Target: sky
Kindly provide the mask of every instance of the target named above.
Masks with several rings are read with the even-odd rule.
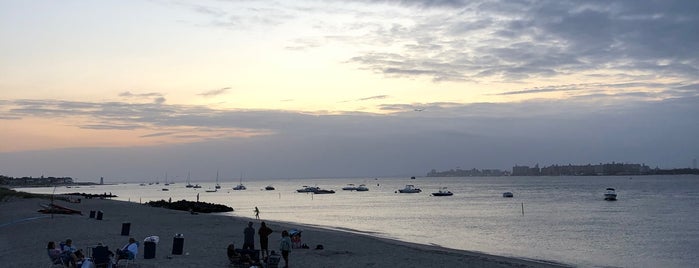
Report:
[[[699,154],[699,1],[607,0],[603,1],[467,0],[188,1],[180,0],[74,1],[0,0],[0,174],[10,176],[68,176],[80,181],[161,181],[165,174],[180,181],[190,172],[194,181],[212,181],[219,171],[223,179],[270,178],[422,176],[432,169],[510,169],[515,165],[592,164],[612,162],[643,163],[655,168],[687,168]]]

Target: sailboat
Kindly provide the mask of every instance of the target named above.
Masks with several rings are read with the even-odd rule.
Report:
[[[165,174],[165,181],[164,185],[167,186],[169,186],[169,183],[167,181],[167,171]],[[160,190],[165,191],[169,191],[169,189],[167,188],[163,188]]]
[[[190,172],[188,172],[187,181],[186,180],[187,184],[185,187],[188,188],[192,188],[195,186],[191,184],[190,179]]]
[[[221,188],[220,187],[220,185],[218,183],[218,172],[217,170],[216,183],[215,187],[214,189],[208,188],[210,189],[205,190],[205,192],[217,192],[217,189]]]
[[[242,183],[242,175],[241,173],[240,182],[237,186],[233,187],[233,190],[246,190],[246,188]]]

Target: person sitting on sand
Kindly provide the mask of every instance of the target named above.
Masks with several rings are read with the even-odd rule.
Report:
[[[240,263],[241,259],[241,254],[240,254],[236,251],[235,247],[236,246],[232,243],[228,245],[227,250],[227,255],[231,264],[235,264]]]
[[[275,252],[277,251],[272,250],[265,260],[266,265],[269,267],[277,267],[281,260],[282,256],[281,256]]]
[[[132,237],[130,239],[129,237],[129,242],[120,249],[117,249],[116,253],[117,257],[117,265],[120,259],[134,259],[138,252],[138,244],[135,239]]]
[[[66,239],[65,243],[63,244],[62,245],[62,251],[67,252],[69,252],[75,255],[75,260],[78,261],[82,260],[84,259],[84,255],[82,252],[82,250],[78,249],[73,245],[72,240],[73,239]]]
[[[54,264],[63,264],[69,267],[70,267],[71,262],[75,267],[74,261],[72,257],[70,252],[66,251],[65,252],[58,248],[55,243],[54,241],[49,241],[47,245],[47,253],[51,260]]]

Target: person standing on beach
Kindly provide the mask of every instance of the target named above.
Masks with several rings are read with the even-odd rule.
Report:
[[[255,207],[255,208],[254,210],[256,219],[260,220],[258,219],[260,219],[259,216],[259,212],[260,212],[258,208],[259,207]]]
[[[273,231],[271,228],[267,227],[265,222],[261,222],[261,225],[258,231],[259,238],[261,247],[261,254],[263,258],[269,255],[268,248],[268,237]]]
[[[291,241],[289,234],[287,230],[282,231],[282,238],[280,242],[280,251],[282,252],[282,256],[285,262],[285,264],[284,268],[288,268],[289,254],[291,250],[292,246]]]
[[[243,251],[247,249],[254,250],[254,240],[255,230],[253,227],[253,222],[249,222],[247,227],[244,230],[244,242],[242,247]]]

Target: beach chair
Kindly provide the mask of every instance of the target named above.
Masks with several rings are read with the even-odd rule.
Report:
[[[140,248],[140,242],[136,240],[135,244],[137,245],[137,250],[135,254],[130,253],[132,252],[127,251],[127,257],[125,258],[121,258],[117,255],[117,263],[116,267],[127,267],[131,265],[135,264],[136,257],[138,253],[138,249]]]
[[[278,268],[281,261],[282,256],[278,254],[274,253],[270,255],[269,255],[266,260],[264,264],[264,267],[267,268]]]
[[[108,246],[97,246],[93,248],[92,249],[92,260],[95,265],[95,268],[109,268],[112,266],[111,263],[111,255],[112,255],[109,250]]]
[[[60,258],[52,259],[50,257],[50,261],[48,265],[47,264],[47,268],[62,267],[68,267],[64,261]]]

